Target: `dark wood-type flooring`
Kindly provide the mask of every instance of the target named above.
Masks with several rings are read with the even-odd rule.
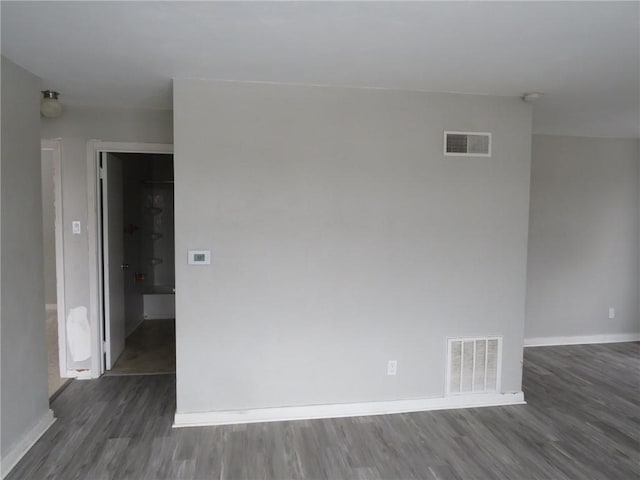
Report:
[[[175,405],[175,377],[171,375],[106,377],[90,381],[74,381],[52,404],[58,420],[15,468],[8,480],[29,479],[254,479],[322,478],[333,479],[462,479],[632,480],[640,478],[640,410],[639,403],[640,343],[617,344],[530,348],[525,350],[524,387],[527,405],[350,418],[227,426],[171,429]]]

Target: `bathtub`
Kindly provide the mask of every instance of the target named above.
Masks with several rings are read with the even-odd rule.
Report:
[[[148,320],[155,319],[171,319],[175,318],[175,288],[172,286],[154,286],[143,294],[143,317]]]

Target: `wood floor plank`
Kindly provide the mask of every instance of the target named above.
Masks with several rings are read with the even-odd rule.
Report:
[[[122,480],[287,479],[450,480],[637,480],[640,476],[640,343],[527,348],[525,352],[523,387],[528,405],[379,416],[178,429],[172,428],[175,405],[175,375],[136,376],[108,376],[97,380],[72,382],[51,404],[58,420],[29,451],[6,480]]]

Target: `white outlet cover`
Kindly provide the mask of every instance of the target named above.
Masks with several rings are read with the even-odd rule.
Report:
[[[615,308],[610,306],[608,314],[609,315],[609,319],[614,319],[615,317]]]
[[[395,360],[389,360],[388,362],[387,371],[387,375],[391,375],[392,376],[397,374],[397,361]]]
[[[79,221],[72,221],[72,233],[75,234],[81,234],[81,222]]]
[[[211,265],[211,254],[210,250],[188,250],[188,265]]]

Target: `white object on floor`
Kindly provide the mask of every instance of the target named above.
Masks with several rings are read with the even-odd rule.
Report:
[[[83,361],[91,357],[90,330],[86,307],[81,306],[70,309],[67,324],[67,338],[69,350],[74,361]]]

